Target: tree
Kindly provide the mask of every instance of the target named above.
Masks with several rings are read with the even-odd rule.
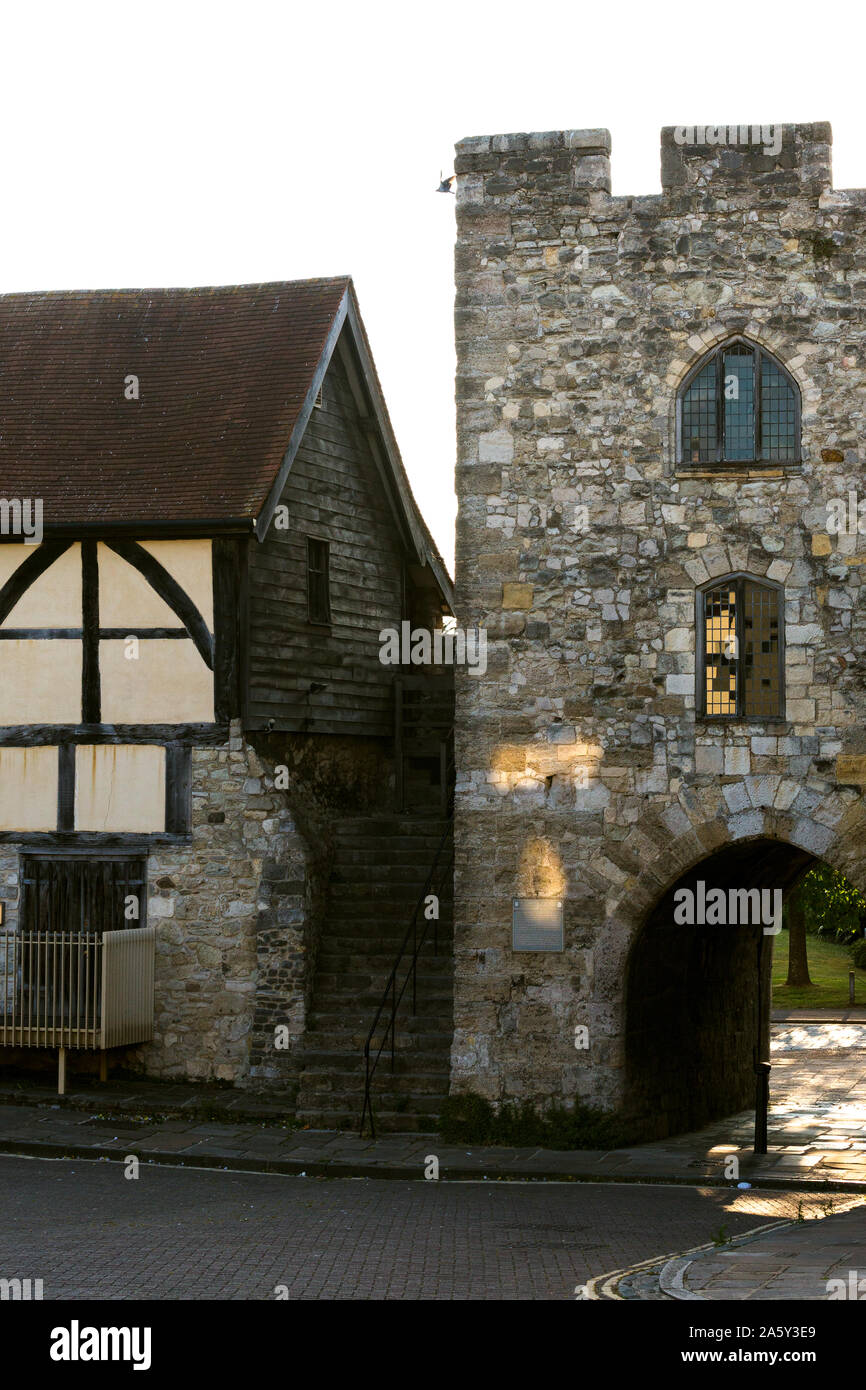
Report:
[[[786,981],[786,986],[799,987],[812,985],[808,965],[805,904],[801,893],[795,891],[788,904],[787,917],[788,921],[789,943],[788,973]]]
[[[798,902],[803,907],[807,930],[818,935],[832,935],[836,941],[852,944],[862,933],[861,916],[866,908],[866,900],[840,872],[823,863],[817,863],[809,870],[790,895],[789,904]]]
[[[823,863],[816,863],[789,894],[785,908],[785,919],[789,934],[788,986],[801,987],[811,985],[808,965],[807,934],[832,935],[835,940],[851,944],[863,934],[862,918],[866,910],[866,900],[840,872]]]

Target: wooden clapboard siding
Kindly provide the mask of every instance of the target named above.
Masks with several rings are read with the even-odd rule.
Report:
[[[393,508],[379,474],[340,353],[334,353],[324,382],[322,408],[314,410],[280,500],[289,510],[289,530],[279,530],[272,524],[263,542],[249,543],[246,719],[251,728],[265,727],[271,719],[279,730],[386,736],[393,732],[393,669],[378,662],[380,630],[401,622],[404,550]],[[330,542],[331,627],[309,625],[307,620],[306,536]],[[311,681],[326,687],[308,696]]]

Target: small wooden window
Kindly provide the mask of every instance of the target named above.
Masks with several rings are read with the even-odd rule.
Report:
[[[95,933],[146,926],[146,881],[145,862],[142,858],[111,856],[103,853],[99,859],[71,856],[66,858],[31,856],[23,857],[21,923],[24,931],[45,932]]]
[[[705,586],[698,594],[698,618],[697,709],[699,714],[708,719],[778,719],[784,717],[784,654],[783,629],[784,595],[780,588],[739,575]]]
[[[330,601],[329,542],[307,537],[307,577],[308,619],[310,623],[322,625],[329,624],[331,620]]]
[[[704,358],[688,375],[678,397],[678,460],[686,466],[731,466],[744,463],[770,465],[800,460],[800,393],[786,369],[763,349],[739,338],[723,345]]]

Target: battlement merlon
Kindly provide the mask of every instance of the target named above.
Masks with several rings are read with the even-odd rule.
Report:
[[[771,196],[801,195],[808,192],[817,195],[832,187],[832,130],[828,122],[805,124],[787,124],[781,123],[716,126],[683,126],[663,128],[661,134],[661,180],[664,193],[678,192],[703,186],[725,184],[734,192],[752,186]]]
[[[676,198],[705,195],[710,187],[734,198],[812,196],[817,198],[832,188],[832,134],[829,122],[802,124],[779,123],[664,127],[661,132],[661,177],[663,197]],[[546,194],[581,205],[598,195],[610,195],[610,133],[606,128],[536,133],[519,133],[464,139],[456,145],[457,201],[467,206],[518,194],[521,187],[532,186],[533,195]]]

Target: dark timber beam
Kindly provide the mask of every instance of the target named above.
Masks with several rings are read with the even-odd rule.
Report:
[[[26,591],[71,545],[71,542],[44,542],[19,566],[0,589],[0,623],[2,623]]]
[[[101,688],[99,658],[99,594],[97,542],[93,540],[82,541],[82,723],[101,723]]]
[[[189,596],[159,561],[140,545],[133,541],[118,540],[105,542],[122,558],[139,571],[154,590],[177,614],[209,669],[214,669],[214,646],[212,637],[200,612]]]

